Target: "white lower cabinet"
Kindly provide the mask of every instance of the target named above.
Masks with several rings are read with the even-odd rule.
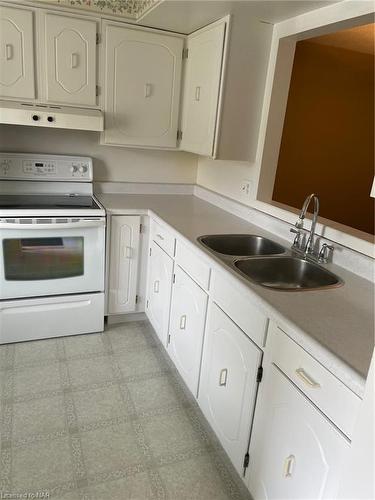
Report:
[[[136,310],[136,304],[138,277],[139,247],[140,237],[140,216],[129,216],[111,216],[111,222],[109,276],[109,295],[108,310],[109,314],[118,314],[132,312]]]
[[[261,363],[262,352],[231,320],[216,304],[212,304],[209,315],[209,323],[205,338],[198,400],[201,408],[238,472],[243,474],[245,456],[247,452],[251,425],[258,383],[257,378],[258,369]]]
[[[150,248],[146,308],[146,313],[160,340],[165,347],[167,346],[170,306],[173,269],[173,259],[166,254],[156,243],[152,241]]]
[[[273,363],[265,367],[264,383],[262,382],[256,410],[250,450],[250,463],[248,473],[248,485],[253,498],[271,500],[288,499],[331,499],[336,498],[340,477],[341,464],[349,447],[349,442],[343,436],[309,401]]]
[[[202,350],[208,298],[205,292],[178,266],[176,266],[174,278],[171,307],[169,335],[168,351],[180,374],[191,391],[196,397],[197,393]]]

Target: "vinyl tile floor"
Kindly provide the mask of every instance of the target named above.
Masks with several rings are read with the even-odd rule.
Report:
[[[194,399],[190,394],[165,353],[148,322],[138,321],[109,327],[102,333],[43,340],[0,346],[1,425],[0,430],[0,498],[49,498],[55,500],[152,500],[249,500],[250,496],[206,422]]]

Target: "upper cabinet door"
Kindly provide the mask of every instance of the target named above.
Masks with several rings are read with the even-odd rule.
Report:
[[[106,94],[105,101],[106,121],[103,142],[110,145],[122,145],[154,147],[176,147],[179,104],[183,39],[178,37],[107,24],[105,34],[106,51],[105,60]]]
[[[96,34],[97,30],[96,21],[91,19],[84,19],[46,13],[45,18],[45,64],[46,98],[47,102],[87,106],[96,106]]]
[[[188,56],[186,64],[186,77],[184,90],[181,149],[206,156],[212,156],[214,152],[215,133],[218,116],[218,108],[221,80],[224,42],[226,25],[224,21],[214,27],[205,29],[188,37]]]
[[[20,99],[35,99],[34,62],[34,44],[33,21],[33,11],[10,7],[0,7],[0,96],[9,98]]]

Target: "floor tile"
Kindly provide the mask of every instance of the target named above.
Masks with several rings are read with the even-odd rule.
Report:
[[[101,334],[87,334],[85,335],[81,335],[66,337],[63,340],[65,351],[66,357],[68,358],[76,356],[81,356],[83,355],[88,356],[92,354],[99,354],[105,352],[105,347],[103,343]]]
[[[118,500],[151,500],[153,496],[152,488],[147,473],[140,473],[136,475],[115,481],[106,482],[89,489],[89,496],[90,500],[101,500],[105,499]]]
[[[102,472],[115,472],[116,470],[123,469],[129,466],[137,464],[141,461],[141,456],[132,427],[130,423],[126,423],[118,425],[87,432],[81,433],[81,440],[84,459],[89,476]]]
[[[82,391],[72,392],[79,425],[80,424],[86,424],[117,417],[126,414],[125,407],[119,387],[117,385],[109,387],[93,389]]]
[[[166,488],[166,497],[170,500],[229,500],[229,497],[225,489],[219,474],[210,459],[209,454],[195,458],[159,468],[159,473],[162,478]]]
[[[107,381],[114,379],[114,373],[111,366],[111,360],[110,356],[98,356],[87,359],[71,360],[68,361],[68,366],[71,382],[73,386],[77,386],[101,383]]]
[[[13,404],[13,435],[14,439],[20,439],[37,434],[49,434],[58,431],[64,430],[65,426],[65,421],[63,399],[60,395],[55,397],[36,399],[31,401]]]
[[[137,412],[147,411],[155,409],[163,408],[180,405],[181,402],[173,385],[167,376],[160,376],[150,379],[127,383],[128,390]]]
[[[183,409],[172,414],[158,416],[142,421],[142,426],[151,449],[155,457],[179,453],[200,447],[204,447],[204,443],[199,438],[198,434],[194,429]]]
[[[59,366],[58,362],[50,365],[32,367],[23,369],[15,372],[14,375],[14,392],[15,396],[21,396],[56,390],[61,388]]]
[[[142,349],[144,350],[130,351],[123,353],[116,357],[117,362],[124,377],[131,377],[148,374],[159,373],[163,370],[163,367],[155,356],[154,349]]]
[[[124,325],[113,327],[112,325],[106,333],[108,335],[114,352],[118,352],[119,350],[132,348],[140,346],[146,346],[148,343],[146,336],[144,334],[143,330],[138,323],[133,323],[131,322]]]
[[[45,339],[47,340],[22,342],[15,345],[15,368],[22,367],[27,364],[37,363],[41,365],[52,360],[57,360],[57,345],[55,339]]]
[[[31,489],[35,489],[42,490],[53,484],[64,483],[73,479],[73,474],[71,458],[68,438],[59,438],[49,442],[42,442],[19,448],[13,449],[13,462],[12,466],[13,474],[13,488],[18,491],[27,491]]]

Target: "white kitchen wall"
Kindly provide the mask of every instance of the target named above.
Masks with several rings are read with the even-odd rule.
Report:
[[[248,205],[255,199],[256,189],[256,175],[257,171],[255,163],[247,162],[240,162],[212,160],[205,158],[199,157],[198,161],[197,178],[197,184],[227,197]],[[250,190],[249,194],[244,193],[241,188],[243,181],[250,181]]]
[[[29,152],[51,154],[67,154],[89,156],[94,159],[94,181],[128,182],[189,183],[195,184],[197,169],[197,156],[189,153],[175,151],[147,150],[103,146],[99,145],[99,133],[92,132],[11,125],[0,125],[0,151],[7,152]]]

